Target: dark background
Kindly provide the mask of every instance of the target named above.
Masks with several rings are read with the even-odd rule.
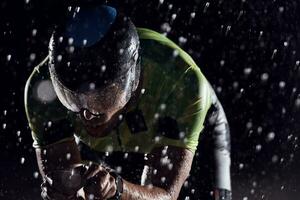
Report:
[[[109,1],[109,3],[126,12],[137,26],[151,28],[160,32],[166,32],[166,27],[171,27],[167,35],[191,54],[215,89],[224,107],[231,126],[232,142],[232,180],[234,199],[252,199],[297,200],[300,195],[300,160],[299,147],[300,125],[299,121],[300,101],[299,83],[300,71],[300,51],[299,1],[259,0],[248,0],[172,1],[168,0],[162,1],[127,0],[125,1]],[[37,166],[29,128],[26,120],[23,103],[23,97],[25,82],[33,69],[47,54],[48,41],[54,24],[62,19],[69,3],[73,5],[75,1],[43,0],[1,0],[0,5],[0,45],[1,74],[0,133],[0,199],[39,199],[40,176],[36,178]],[[86,3],[91,1],[81,1]]]

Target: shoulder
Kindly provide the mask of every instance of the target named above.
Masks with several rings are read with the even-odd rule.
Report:
[[[46,59],[33,69],[33,70],[26,83],[24,93],[24,104],[26,115],[30,128],[31,128],[35,146],[42,146],[50,143],[55,141],[53,140],[58,138],[54,137],[53,134],[57,135],[58,129],[63,129],[63,127],[67,127],[63,130],[70,132],[69,123],[68,118],[67,120],[68,113],[67,109],[61,104],[54,90],[50,77],[47,66],[47,57]]]

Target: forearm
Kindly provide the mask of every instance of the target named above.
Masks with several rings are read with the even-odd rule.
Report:
[[[152,186],[146,186],[136,185],[124,180],[123,181],[123,189],[122,200],[151,200],[155,199],[164,200],[169,200],[173,199],[171,196],[171,194],[165,190],[161,188]]]
[[[44,147],[36,148],[36,154],[40,172],[43,176],[51,171],[60,170],[66,169],[81,163],[81,159],[79,151],[75,141],[70,139],[71,140],[66,140],[61,142],[50,145]]]

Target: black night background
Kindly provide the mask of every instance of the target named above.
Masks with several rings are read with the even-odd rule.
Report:
[[[159,0],[148,1],[127,0],[125,1],[108,1],[109,4],[123,10],[129,15],[136,26],[150,28],[164,33],[185,50],[190,53],[213,86],[224,107],[230,124],[232,139],[232,183],[234,200],[256,200],[261,199],[284,200],[298,200],[300,195],[300,154],[299,150],[300,130],[300,24],[299,11],[300,0],[207,0],[181,1]],[[47,54],[48,43],[54,24],[62,18],[69,4],[74,4],[75,1],[43,0],[0,0],[0,50],[1,70],[0,136],[0,199],[40,199],[40,180],[31,137],[24,110],[23,95],[26,81],[32,70]]]

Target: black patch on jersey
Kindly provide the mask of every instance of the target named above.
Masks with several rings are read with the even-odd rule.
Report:
[[[180,139],[180,132],[178,126],[178,124],[176,120],[170,117],[162,117],[158,119],[158,134],[159,134],[166,137],[173,139]]]
[[[137,134],[135,133],[143,132],[148,130],[143,114],[141,110],[138,109],[127,113],[126,114],[125,119],[128,126],[131,132],[132,133]]]
[[[44,123],[44,129],[43,140],[45,144],[44,145],[50,144],[56,142],[65,138],[73,136],[74,132],[74,128],[72,124],[66,119],[62,119],[57,121]]]

